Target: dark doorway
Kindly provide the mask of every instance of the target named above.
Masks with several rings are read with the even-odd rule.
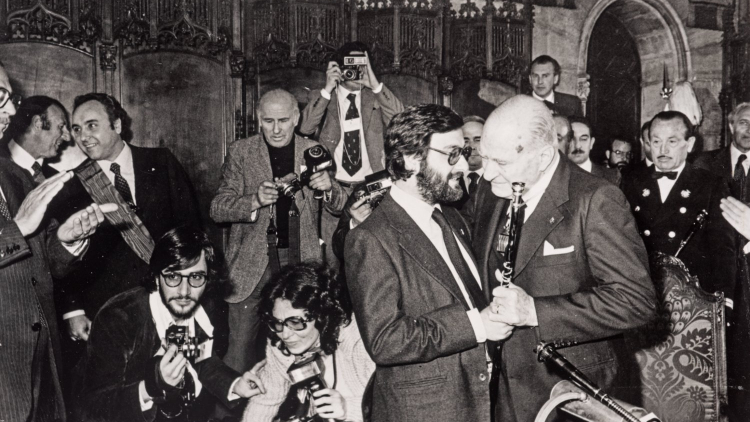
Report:
[[[633,147],[634,157],[640,157],[639,132],[640,128],[641,82],[641,67],[636,45],[633,38],[621,22],[609,12],[605,10],[598,20],[592,32],[588,52],[587,72],[590,76],[591,89],[587,104],[587,117],[592,123],[593,135],[596,139],[591,155],[592,161],[600,163],[606,160],[605,153],[613,137],[625,137],[634,142]]]

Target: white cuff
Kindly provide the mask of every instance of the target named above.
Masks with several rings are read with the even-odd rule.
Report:
[[[253,223],[257,222],[259,214],[260,209],[255,209],[257,210],[252,211],[250,215],[250,222]]]
[[[77,257],[81,255],[87,248],[89,243],[88,238],[84,239],[80,239],[70,244],[66,244],[65,242],[61,242],[64,248],[73,255]]]
[[[327,91],[325,89],[321,89],[321,97],[325,99],[330,101],[331,99],[331,94]]]
[[[139,384],[139,400],[141,411],[144,412],[152,409],[154,403],[151,397],[147,394],[145,385],[145,381],[141,381]]]
[[[237,382],[240,381],[241,377],[237,377],[230,386],[228,395],[227,396],[227,400],[230,401],[235,400],[241,398],[241,396],[240,396],[235,393],[234,392],[234,388]]]
[[[748,242],[743,248],[743,253],[746,254],[750,254],[750,242]]]
[[[725,301],[725,306],[733,310],[733,300],[728,298],[726,298]]]
[[[376,88],[371,91],[375,94],[376,94],[380,93],[382,90],[384,86],[384,85],[382,81]]]
[[[81,309],[73,311],[63,314],[62,319],[65,320],[70,319],[77,316],[84,315],[85,315],[85,312],[83,309]]]
[[[329,203],[331,200],[332,196],[332,192],[330,191],[324,191],[323,194],[323,199],[325,203]]]
[[[487,341],[487,336],[486,331],[484,326],[478,309],[476,308],[466,311],[471,323],[475,335],[477,339],[477,343],[483,343]]]
[[[354,219],[355,218],[351,218],[349,222],[349,228],[350,230],[354,229],[357,225],[357,224]]]

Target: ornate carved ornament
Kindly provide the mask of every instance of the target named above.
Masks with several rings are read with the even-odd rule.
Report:
[[[160,26],[157,31],[157,38],[159,47],[182,49],[207,53],[213,57],[229,49],[229,39],[230,37],[226,28],[220,28],[214,36],[211,30],[192,21],[186,10],[183,10],[181,17],[175,21]]]
[[[296,53],[296,58],[297,66],[325,70],[329,61],[335,60],[336,48],[332,45],[328,44],[323,41],[321,34],[318,34],[317,38],[311,42],[305,43],[298,46]]]
[[[117,45],[111,45],[101,44],[99,47],[100,59],[100,63],[101,69],[106,71],[108,70],[112,71],[116,70],[117,54]]]
[[[73,28],[70,19],[46,7],[42,0],[38,0],[31,8],[17,10],[12,12],[8,15],[6,23],[8,28],[7,41],[34,41],[58,44],[70,47],[81,51],[89,55],[93,55],[92,45],[101,35],[102,30],[100,21],[95,15],[92,8],[87,1],[81,12],[78,31]]]
[[[242,51],[232,51],[230,58],[231,77],[236,78],[242,77],[247,67],[247,62]]]
[[[286,43],[277,39],[272,33],[269,33],[266,41],[255,48],[254,53],[255,63],[257,71],[262,72],[275,69],[287,67],[291,67],[290,54],[290,46]]]
[[[124,15],[127,17],[115,26],[114,33],[114,38],[121,41],[125,49],[137,49],[146,46],[150,36],[150,25],[144,13],[139,13],[137,2],[131,2],[126,3],[123,7]]]

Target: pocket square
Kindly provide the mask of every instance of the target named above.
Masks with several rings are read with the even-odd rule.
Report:
[[[556,248],[545,239],[543,247],[543,256],[550,256],[555,255],[568,254],[574,252],[574,246],[572,245],[568,247],[562,248]]]

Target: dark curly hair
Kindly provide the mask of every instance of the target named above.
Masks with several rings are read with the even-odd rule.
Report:
[[[281,273],[265,286],[262,291],[259,307],[259,315],[262,320],[267,322],[271,319],[275,300],[280,298],[290,301],[293,308],[305,310],[308,316],[315,319],[314,326],[320,333],[321,349],[328,355],[332,354],[337,348],[340,329],[351,322],[352,309],[348,292],[345,285],[338,277],[336,271],[322,263],[310,261],[287,266],[282,269]],[[289,351],[276,333],[268,329],[268,335],[273,345],[279,348],[284,354],[288,355]]]

